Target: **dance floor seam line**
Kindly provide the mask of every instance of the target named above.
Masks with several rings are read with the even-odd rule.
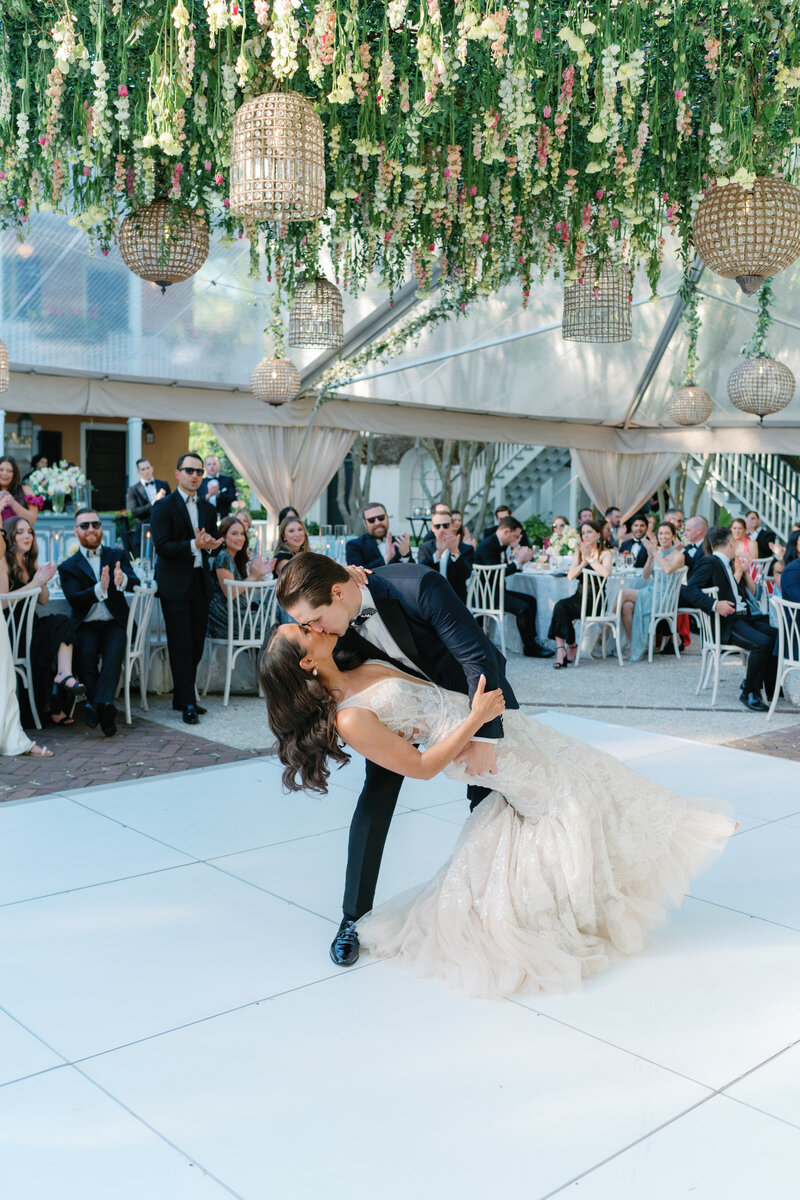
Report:
[[[101,1084],[72,1063],[71,1069],[125,1112],[133,1119],[186,1161],[189,1165],[198,1169],[210,1179],[236,1200],[246,1200],[241,1194],[235,1191],[205,1166],[196,1158],[183,1149],[136,1112]]]
[[[766,917],[713,900],[698,896],[687,896],[687,900],[691,900],[743,916],[751,920],[757,920],[769,925],[795,933],[800,934],[800,925],[794,926]]]
[[[0,909],[8,908],[20,905],[85,891],[95,888],[107,886],[187,868],[196,865],[203,860],[192,860],[183,863],[179,863],[168,866],[142,871],[109,879],[98,880],[85,884],[78,884],[49,893],[44,893],[34,896],[22,897],[18,899],[0,902]]]

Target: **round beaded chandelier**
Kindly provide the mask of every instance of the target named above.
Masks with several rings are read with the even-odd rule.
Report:
[[[795,377],[786,365],[763,354],[745,358],[732,371],[727,384],[729,398],[735,407],[744,412],[757,416],[762,423],[765,416],[772,415],[784,409],[792,400],[795,389]]]
[[[189,210],[172,204],[165,200],[157,200],[126,217],[119,230],[119,249],[124,262],[134,274],[159,286],[163,294],[169,285],[189,279],[205,263],[209,250],[209,231],[207,222]]]
[[[301,379],[299,371],[290,360],[275,357],[269,358],[264,357],[251,374],[251,391],[256,397],[273,406],[279,406],[296,398],[301,388]]]
[[[735,183],[712,188],[700,203],[693,221],[693,233],[695,248],[705,264],[722,277],[736,279],[745,294],[754,294],[766,279],[789,267],[800,254],[800,189],[783,179],[772,177],[756,177],[751,190]]]
[[[672,421],[679,425],[686,426],[692,426],[702,424],[710,417],[713,407],[713,401],[708,392],[694,384],[689,383],[682,386],[675,391],[668,404],[668,414]]]

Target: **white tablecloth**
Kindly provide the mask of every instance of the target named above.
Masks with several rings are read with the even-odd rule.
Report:
[[[538,640],[543,644],[553,647],[554,643],[547,638],[554,607],[558,600],[568,597],[577,589],[577,579],[569,580],[567,576],[544,570],[523,570],[507,578],[506,585],[508,590],[526,593],[534,596],[537,601],[537,616],[536,627]],[[641,588],[647,581],[642,576],[641,570],[622,570],[613,572],[606,589],[610,607],[615,604],[620,591],[624,588]],[[522,645],[513,615],[506,614],[505,627],[506,647],[509,652],[521,653]]]

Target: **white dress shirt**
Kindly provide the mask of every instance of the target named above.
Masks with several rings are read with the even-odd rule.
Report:
[[[148,499],[151,505],[154,503],[157,492],[156,482],[152,479],[149,481],[140,480],[145,491]]]
[[[418,666],[409,659],[401,650],[393,638],[380,615],[376,612],[358,627],[358,633],[367,641],[382,650],[395,660],[402,663],[418,674],[423,674]],[[369,608],[375,608],[368,588],[364,587],[361,591],[361,600],[360,613]]]
[[[196,496],[190,495],[178,487],[178,491],[185,502],[191,524],[193,529],[198,529],[200,524],[199,518],[198,507]],[[202,553],[197,546],[194,536],[190,541],[190,547],[192,551],[194,560],[194,566],[202,568]]]
[[[81,552],[97,580],[94,591],[97,601],[89,610],[84,620],[88,622],[114,620],[105,603],[107,599],[107,591],[103,590],[100,578],[102,566],[101,559],[102,549],[94,550],[83,548]]]

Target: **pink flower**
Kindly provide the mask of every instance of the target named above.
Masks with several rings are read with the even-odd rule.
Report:
[[[613,219],[612,217],[611,224],[612,228],[616,229],[618,226],[618,220],[615,216]]]
[[[230,202],[229,198],[225,198],[223,201],[223,206],[227,208],[231,207],[230,206]]]
[[[0,180],[5,179],[6,175],[5,171],[4,170],[0,170]]]
[[[215,184],[222,185],[223,181],[223,175],[219,172],[215,177]]]
[[[20,209],[24,208],[24,202],[21,198],[16,201],[18,209]]]
[[[129,93],[127,86],[123,85],[118,85],[118,94],[120,98],[127,98]]]
[[[43,147],[46,145],[48,140],[46,136],[40,135],[38,139],[40,145]]]
[[[206,171],[210,171],[212,168],[212,164],[211,160],[205,160],[203,165]]]
[[[109,252],[108,248],[104,248],[102,252],[103,254],[103,256],[108,256]]]
[[[182,163],[177,163],[174,168],[174,173],[179,176],[183,172],[184,168]]]
[[[534,29],[534,41],[538,43],[542,41],[542,29],[538,27]]]
[[[463,302],[460,306],[460,311],[465,311],[466,306]]]
[[[524,262],[524,256],[520,255],[518,259],[518,262],[521,264],[525,263]]]
[[[20,219],[21,219],[21,223],[26,223],[27,221],[27,216],[23,215],[22,215]]]
[[[449,178],[451,174],[450,170],[449,168],[445,168],[443,173],[445,178]]]
[[[470,196],[475,196],[477,193],[477,186],[473,185],[472,187],[471,185],[469,192]]]
[[[552,110],[551,106],[547,105],[543,107],[543,118],[548,119],[552,114]]]
[[[431,243],[428,248],[429,252],[433,253],[435,250],[435,244]]]
[[[84,176],[90,176],[91,172],[91,168],[86,166],[83,168],[83,172]]]
[[[675,98],[678,103],[683,99],[683,92],[680,88],[675,91]]]
[[[487,233],[483,233],[480,240],[484,244],[488,243],[489,237]]]
[[[604,190],[602,189],[598,189],[596,193],[596,196],[598,200],[602,199],[604,194]]]

